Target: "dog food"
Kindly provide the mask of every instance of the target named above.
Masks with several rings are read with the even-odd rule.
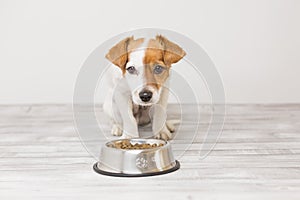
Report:
[[[149,149],[163,146],[165,144],[160,143],[160,144],[153,143],[155,144],[141,143],[142,144],[137,143],[133,144],[128,140],[122,140],[122,141],[114,143],[115,144],[109,144],[108,147],[111,147],[121,149],[126,149],[130,150],[135,149]]]

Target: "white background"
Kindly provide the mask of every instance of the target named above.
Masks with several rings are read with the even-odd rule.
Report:
[[[82,64],[92,50],[104,41],[121,32],[139,28],[150,27],[174,30],[191,38],[205,49],[214,62],[223,79],[227,103],[269,103],[300,102],[300,1],[284,0],[208,1],[157,0],[145,1],[141,0],[73,1],[2,1],[0,3],[0,104],[25,103],[71,103],[75,81]]]

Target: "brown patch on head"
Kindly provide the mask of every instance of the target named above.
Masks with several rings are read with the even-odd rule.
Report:
[[[126,71],[125,67],[127,62],[128,62],[129,53],[140,46],[144,40],[143,38],[137,39],[135,40],[132,35],[132,37],[128,37],[124,39],[111,48],[105,57],[110,61],[121,69],[123,73],[123,75]]]
[[[144,73],[146,81],[146,85],[148,86],[152,86],[152,87],[157,89],[158,90],[164,83],[168,77],[169,75],[169,69],[167,68],[160,74],[155,74],[153,73],[155,65],[145,65],[144,68]]]
[[[149,40],[149,43],[147,48],[145,52],[144,62],[145,68],[145,75],[147,83],[147,85],[150,85],[158,89],[162,86],[168,77],[171,64],[175,63],[182,59],[186,54],[184,50],[176,44],[170,41],[164,37],[160,35],[153,39]],[[154,70],[157,65],[161,66],[164,68],[163,72],[159,74],[154,74]]]
[[[158,61],[163,61],[164,51],[164,49],[162,45],[158,40],[154,39],[150,39],[147,48],[145,52],[144,63],[145,64],[149,64],[154,63]]]

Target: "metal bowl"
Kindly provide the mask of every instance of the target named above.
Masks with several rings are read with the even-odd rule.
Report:
[[[163,174],[175,171],[175,170],[179,169],[180,165],[178,161],[175,160],[172,151],[171,146],[169,142],[163,140],[153,139],[121,139],[108,142],[102,147],[99,161],[94,164],[94,170],[98,173],[105,175],[124,177],[128,177],[149,176]],[[116,144],[122,142],[129,142],[133,145],[136,144],[155,144],[158,146],[145,149],[126,149],[116,148]]]

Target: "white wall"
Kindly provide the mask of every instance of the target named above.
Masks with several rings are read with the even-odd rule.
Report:
[[[148,1],[137,0],[77,1],[72,0],[62,1],[7,1],[1,0],[0,5],[0,103],[71,103],[75,80],[81,65],[92,50],[108,38],[121,32],[139,28],[152,27],[170,29],[186,35],[201,45],[207,52],[215,63],[222,77],[226,91],[227,102],[234,103],[260,103],[300,102],[300,1],[294,0],[255,0],[241,1],[237,0],[211,1],[154,0]]]

